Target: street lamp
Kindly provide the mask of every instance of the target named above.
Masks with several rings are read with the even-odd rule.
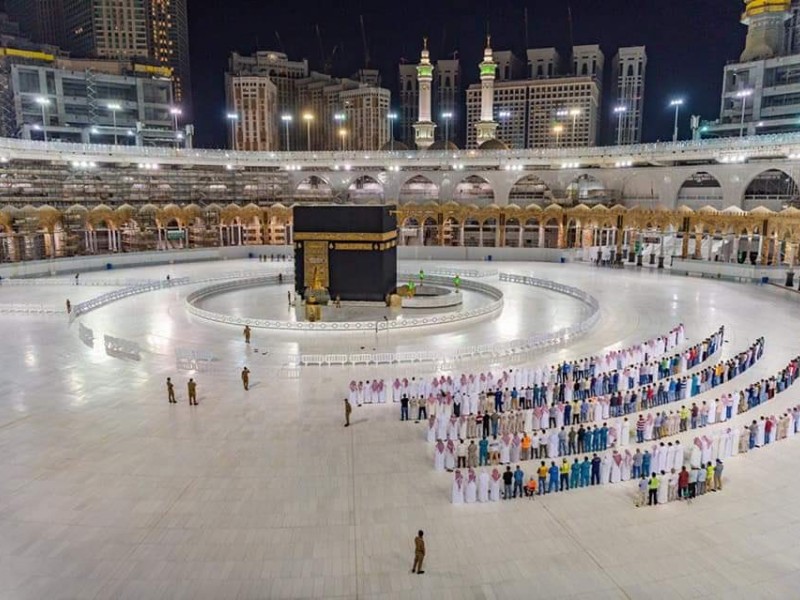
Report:
[[[562,124],[558,124],[554,125],[552,130],[556,137],[556,148],[560,147],[560,137],[562,133],[564,128]]]
[[[290,145],[289,132],[289,128],[290,124],[293,120],[292,115],[285,114],[280,117],[284,124],[285,130],[285,136],[286,152],[291,151]]]
[[[40,105],[42,117],[42,127],[44,143],[48,141],[47,130],[47,117],[46,113],[47,109],[51,103],[50,99],[46,97],[40,96],[35,99],[36,103]]]
[[[670,101],[669,106],[675,108],[674,130],[673,135],[673,143],[677,142],[678,138],[678,121],[679,109],[684,103],[684,99],[674,99]]]
[[[178,107],[173,107],[170,109],[170,113],[173,117],[174,131],[176,142],[176,148],[180,147],[179,146],[178,127],[178,117],[182,114],[182,110]]]
[[[390,144],[390,151],[394,152],[394,123],[398,118],[398,114],[394,112],[390,112],[386,115],[389,122]]]
[[[343,152],[345,150],[345,146],[347,134],[347,130],[343,128],[339,129],[338,133],[341,139],[341,148]]]
[[[747,98],[753,94],[753,89],[743,89],[739,91],[734,95],[742,100],[742,108],[740,126],[740,137],[743,137],[744,131],[744,126]]]
[[[447,149],[447,145],[449,141],[449,130],[450,122],[453,117],[453,112],[445,112],[441,114],[445,122],[445,150]]]
[[[310,113],[304,113],[302,117],[306,124],[307,132],[307,151],[311,151],[311,124],[314,120],[314,115]]]
[[[118,145],[117,124],[117,119],[116,115],[117,111],[121,110],[122,106],[118,103],[109,103],[107,106],[108,110],[112,112],[113,125],[114,135],[114,146]]]
[[[574,108],[569,110],[569,114],[572,118],[572,132],[571,132],[573,144],[574,146],[578,146],[576,135],[577,118],[582,114],[582,110],[578,108]]]
[[[237,138],[236,133],[236,127],[238,123],[239,119],[239,114],[234,112],[230,112],[226,114],[227,121],[228,119],[230,125],[231,139],[230,143],[231,147],[234,151],[238,150]]]
[[[614,107],[613,111],[618,117],[617,140],[617,144],[618,146],[622,144],[622,122],[623,116],[627,109],[625,106],[621,105]]]

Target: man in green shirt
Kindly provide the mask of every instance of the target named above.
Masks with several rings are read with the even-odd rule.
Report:
[[[648,506],[658,504],[657,494],[660,483],[660,481],[655,472],[653,472],[648,482]]]

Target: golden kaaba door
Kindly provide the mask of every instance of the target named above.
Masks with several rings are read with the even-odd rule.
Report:
[[[328,241],[308,241],[304,243],[304,251],[303,255],[304,263],[304,288],[310,288],[314,286],[316,274],[317,281],[325,288],[329,288],[330,282],[329,272]]]

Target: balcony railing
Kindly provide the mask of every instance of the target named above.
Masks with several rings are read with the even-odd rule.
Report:
[[[622,157],[639,161],[705,157],[712,159],[719,154],[731,153],[772,156],[800,153],[800,133],[783,133],[739,138],[724,138],[616,146],[480,151],[474,150],[442,151],[403,151],[385,152],[353,151],[313,152],[239,152],[235,151],[70,143],[66,142],[45,142],[12,138],[0,138],[0,158],[28,158],[74,160],[83,157],[105,162],[161,161],[175,163],[278,167],[291,163],[311,168],[317,166],[349,168],[353,166],[385,166],[391,164],[413,165],[421,164],[451,167],[455,164],[466,165],[499,166],[518,161],[561,163],[612,162]]]

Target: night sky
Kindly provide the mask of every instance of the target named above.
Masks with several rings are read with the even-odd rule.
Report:
[[[311,69],[322,71],[322,62],[314,27],[319,23],[326,52],[339,45],[331,75],[348,77],[365,62],[358,15],[364,15],[373,67],[381,69],[383,85],[391,89],[396,102],[397,65],[402,57],[413,63],[418,59],[423,34],[429,37],[433,60],[447,57],[458,50],[466,83],[475,82],[488,20],[495,50],[512,49],[524,60],[525,34],[523,11],[527,5],[529,18],[529,47],[555,46],[563,52],[571,45],[566,0],[404,0],[393,2],[385,0],[310,0],[281,2],[257,0],[188,0],[197,146],[223,147],[226,139],[224,73],[230,51],[281,50],[274,31],[278,30],[285,51],[293,60],[309,59]],[[739,0],[571,0],[574,44],[600,44],[606,56],[606,70],[618,46],[646,45],[648,54],[644,140],[671,139],[673,113],[666,107],[669,97],[680,96],[687,100],[681,116],[682,136],[688,137],[688,114],[700,114],[705,120],[718,117],[723,64],[737,59],[743,47],[746,29],[738,22],[743,3]]]

